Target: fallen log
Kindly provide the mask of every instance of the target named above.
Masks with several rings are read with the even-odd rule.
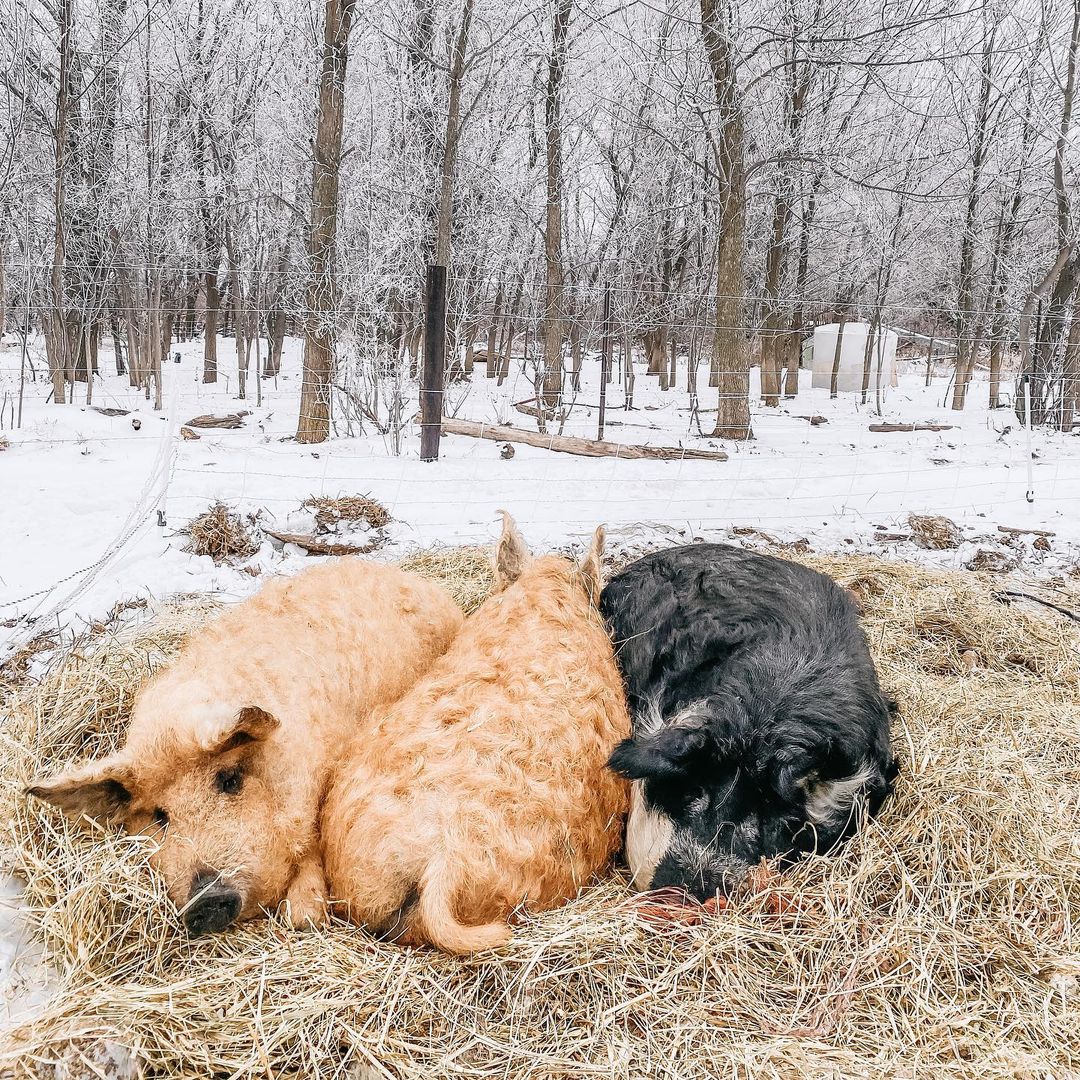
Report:
[[[541,408],[527,402],[521,402],[519,403],[514,403],[513,408],[517,411],[525,415],[535,418],[541,415]],[[546,406],[543,411],[543,415],[546,422],[566,419],[565,414],[561,415],[558,414],[552,409]]]
[[[882,433],[925,431],[939,432],[953,429],[953,425],[932,423],[879,423],[869,425],[869,431]]]
[[[186,426],[192,428],[237,429],[243,426],[243,417],[249,413],[243,412],[221,416],[217,416],[210,414],[199,415],[188,420]]]
[[[559,452],[591,457],[613,457],[635,460],[643,459],[666,460],[702,460],[725,461],[729,458],[725,452],[692,448],[642,446],[531,432],[505,425],[486,424],[473,421],[444,417],[442,423],[442,433],[449,435],[460,435],[502,442],[518,443]]]
[[[1020,528],[998,525],[997,530],[1003,533],[1017,536],[1028,535],[1032,535],[1044,538],[1050,538],[1056,536],[1055,532],[1033,528]]]
[[[289,543],[297,545],[313,555],[341,556],[370,553],[378,548],[379,544],[373,543],[362,545],[356,545],[326,541],[311,535],[279,532],[268,529],[263,529],[267,534],[283,543]]]

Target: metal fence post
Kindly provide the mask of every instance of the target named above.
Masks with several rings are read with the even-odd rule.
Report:
[[[426,278],[424,353],[420,394],[420,457],[422,461],[437,461],[439,456],[445,364],[446,308],[446,267],[438,265],[428,265]]]

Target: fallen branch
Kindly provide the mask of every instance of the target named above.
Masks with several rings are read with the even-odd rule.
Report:
[[[802,419],[808,421],[813,426],[818,426],[826,424],[829,422],[827,418],[821,415],[808,415],[796,414],[794,418]]]
[[[1043,530],[1032,528],[1020,528],[998,525],[997,530],[1003,533],[1019,536],[1026,535],[1033,535],[1046,538],[1054,537],[1056,535],[1054,531]]]
[[[732,534],[739,537],[750,536],[757,536],[763,539],[768,543],[777,546],[781,546],[781,541],[773,535],[753,527],[736,526],[731,529]]]
[[[626,459],[693,460],[727,461],[728,456],[725,452],[690,448],[639,446],[532,432],[505,425],[497,425],[444,417],[442,423],[443,434],[470,436],[500,442],[518,443],[559,452],[589,457],[614,457]]]
[[[513,408],[522,414],[536,418],[543,414],[545,421],[566,420],[565,414],[560,415],[553,409],[549,407],[545,407],[542,411],[539,407],[525,402],[513,404]]]
[[[954,425],[931,423],[878,423],[869,425],[870,432],[882,432],[886,433],[897,432],[932,431],[938,432],[952,429]]]
[[[306,550],[309,554],[318,555],[340,556],[369,553],[377,549],[379,544],[373,543],[359,546],[350,544],[330,542],[323,540],[311,535],[277,532],[265,528],[266,533],[283,543],[289,543],[294,544]]]
[[[1003,590],[993,594],[993,598],[997,601],[1004,604],[1010,604],[1017,600],[1024,600],[1039,604],[1058,613],[1075,622],[1080,623],[1080,615],[1071,610],[1031,594],[1019,591]]]
[[[221,417],[210,414],[197,416],[187,421],[186,426],[193,428],[238,429],[243,426],[243,417],[247,413],[238,413]]]

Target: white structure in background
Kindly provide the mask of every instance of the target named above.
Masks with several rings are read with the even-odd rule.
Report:
[[[870,324],[863,322],[844,323],[837,386],[838,392],[858,392],[862,390],[865,355]],[[834,323],[815,326],[810,348],[811,356],[807,357],[804,349],[804,366],[812,366],[812,387],[830,389],[833,365],[840,326]],[[882,387],[897,386],[896,354],[897,334],[887,327],[881,327],[875,335],[871,348],[869,391],[875,391],[879,381]]]

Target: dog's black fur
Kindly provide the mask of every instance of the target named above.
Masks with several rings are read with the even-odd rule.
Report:
[[[633,735],[611,754],[610,767],[635,782],[627,835],[627,855],[637,888],[679,887],[702,899],[729,891],[762,856],[788,862],[809,851],[827,851],[857,828],[861,812],[875,813],[891,791],[897,769],[890,742],[890,719],[896,705],[882,694],[852,596],[826,576],[792,562],[721,544],[699,544],[653,553],[625,568],[604,589],[600,607],[614,638],[633,719]]]

